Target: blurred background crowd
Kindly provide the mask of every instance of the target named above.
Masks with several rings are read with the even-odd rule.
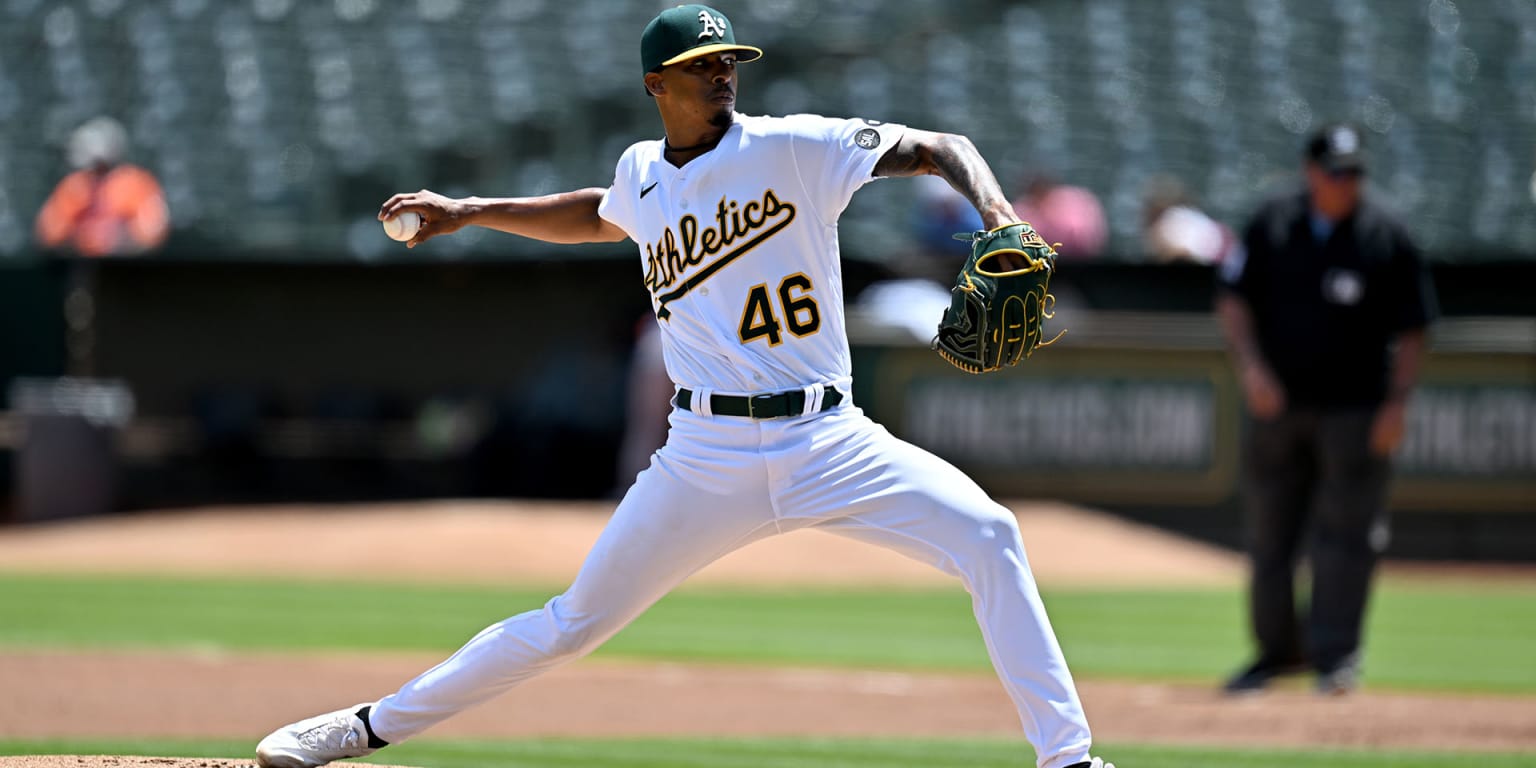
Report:
[[[23,410],[112,414],[117,507],[233,500],[445,494],[603,495],[633,472],[619,455],[637,339],[648,320],[632,246],[564,248],[468,229],[408,252],[384,237],[374,214],[390,193],[426,187],[448,194],[532,195],[607,183],[625,146],[660,134],[652,103],[638,89],[638,32],[662,4],[648,0],[0,0],[0,384],[0,450],[18,454]],[[1367,186],[1405,221],[1434,271],[1447,317],[1501,315],[1513,321],[1468,332],[1501,354],[1528,349],[1536,236],[1536,0],[757,0],[723,8],[767,56],[742,71],[741,111],[859,116],[969,135],[989,159],[1020,213],[1062,248],[1061,301],[1083,312],[1065,344],[1103,342],[1089,313],[1141,312],[1130,347],[1220,348],[1210,309],[1214,268],[1230,256],[1244,221],[1259,201],[1296,181],[1304,138],[1334,119],[1359,125],[1370,155]],[[902,307],[952,276],[964,248],[948,235],[975,227],[974,214],[942,184],[886,183],[862,191],[841,221],[850,303]],[[1523,484],[1536,464],[1536,440],[1518,425],[1496,470]],[[1529,379],[1515,377],[1513,403],[1532,410]],[[62,390],[48,380],[67,375],[99,383]],[[0,469],[13,492],[23,470]]]
[[[1376,180],[1415,227],[1434,259],[1464,261],[1536,253],[1536,212],[1529,193],[1536,146],[1536,7],[1526,0],[1130,0],[821,2],[760,0],[733,9],[769,55],[742,78],[744,111],[864,116],[970,135],[986,152],[1010,191],[1033,206],[1053,178],[1096,196],[1104,218],[1068,256],[1135,261],[1176,257],[1192,249],[1145,237],[1148,224],[1173,205],[1202,210],[1218,221],[1234,223],[1277,178],[1290,174],[1300,138],[1326,120],[1352,119],[1365,126],[1376,150]],[[636,35],[659,3],[600,0],[3,0],[0,17],[0,260],[34,258],[29,222],[66,169],[69,134],[93,116],[112,115],[126,128],[127,154],[160,177],[174,221],[170,250],[217,248],[222,255],[326,259],[397,258],[370,215],[381,199],[400,189],[552,191],[606,183],[622,148],[659,131],[650,101],[635,97]],[[843,219],[871,247],[889,253],[909,245],[906,211],[925,202],[911,185],[889,185]],[[507,257],[537,249],[534,243],[463,236],[435,242],[421,253],[439,258]],[[1187,257],[1213,259],[1207,246]]]

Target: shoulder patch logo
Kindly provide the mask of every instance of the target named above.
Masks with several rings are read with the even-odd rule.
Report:
[[[641,189],[639,196],[642,199],[660,183],[658,182],[653,182],[648,186],[646,186]]]
[[[871,150],[876,148],[880,145],[881,141],[879,132],[872,128],[866,128],[858,131],[854,137],[854,143],[859,147],[867,150]]]

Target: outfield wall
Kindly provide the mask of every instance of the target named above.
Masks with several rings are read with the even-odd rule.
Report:
[[[1238,490],[1244,409],[1212,316],[1127,313],[1079,314],[1075,323],[1058,313],[1068,335],[1016,368],[982,378],[955,371],[927,349],[900,338],[879,339],[877,329],[856,352],[859,402],[892,431],[955,462],[998,496],[1058,498],[1113,509],[1230,544],[1240,541]],[[1456,319],[1443,323],[1408,413],[1408,435],[1400,452],[1390,500],[1398,521],[1395,553],[1433,557],[1490,557],[1527,559],[1535,555],[1529,534],[1536,533],[1536,357],[1531,354],[1536,323]]]
[[[637,323],[647,322],[647,304],[630,259],[577,259],[506,264],[271,264],[153,261],[105,263],[98,270],[93,375],[121,382],[134,396],[134,418],[115,438],[115,508],[124,509],[221,503],[490,496],[601,498],[620,486],[614,460],[622,435],[628,358]],[[1242,409],[1209,307],[1208,270],[1082,264],[1053,286],[1066,298],[1054,326],[1068,329],[1061,341],[1002,374],[974,378],[948,368],[914,334],[882,325],[856,301],[850,306],[858,401],[895,432],[954,460],[997,495],[1062,499],[1110,508],[1226,543],[1236,543],[1240,529],[1235,504]],[[1483,305],[1514,311],[1518,280],[1495,302],[1479,304],[1469,286],[1487,283],[1450,278],[1442,281],[1449,317],[1436,331],[1392,497],[1400,522],[1394,552],[1424,556],[1536,559],[1536,316],[1468,317],[1459,313]],[[0,284],[7,333],[0,336],[0,378],[62,374],[61,266],[38,272],[10,272]],[[846,260],[847,292],[853,297],[890,274],[876,264]],[[0,413],[0,452],[28,439],[14,412]],[[0,462],[0,481],[16,496],[12,462]]]

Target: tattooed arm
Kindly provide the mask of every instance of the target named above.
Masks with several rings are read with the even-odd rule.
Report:
[[[933,175],[942,177],[956,190],[966,197],[981,215],[986,228],[991,229],[1019,221],[989,166],[968,138],[958,135],[908,129],[900,141],[885,154],[876,165],[873,172],[875,176],[894,177]]]

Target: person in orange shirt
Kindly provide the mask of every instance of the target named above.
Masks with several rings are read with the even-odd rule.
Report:
[[[161,246],[168,235],[169,215],[160,185],[152,173],[122,160],[127,143],[126,132],[116,120],[99,116],[78,127],[70,139],[69,160],[76,169],[59,182],[36,217],[36,239],[43,248],[66,250],[82,256],[95,257],[141,253]]]

